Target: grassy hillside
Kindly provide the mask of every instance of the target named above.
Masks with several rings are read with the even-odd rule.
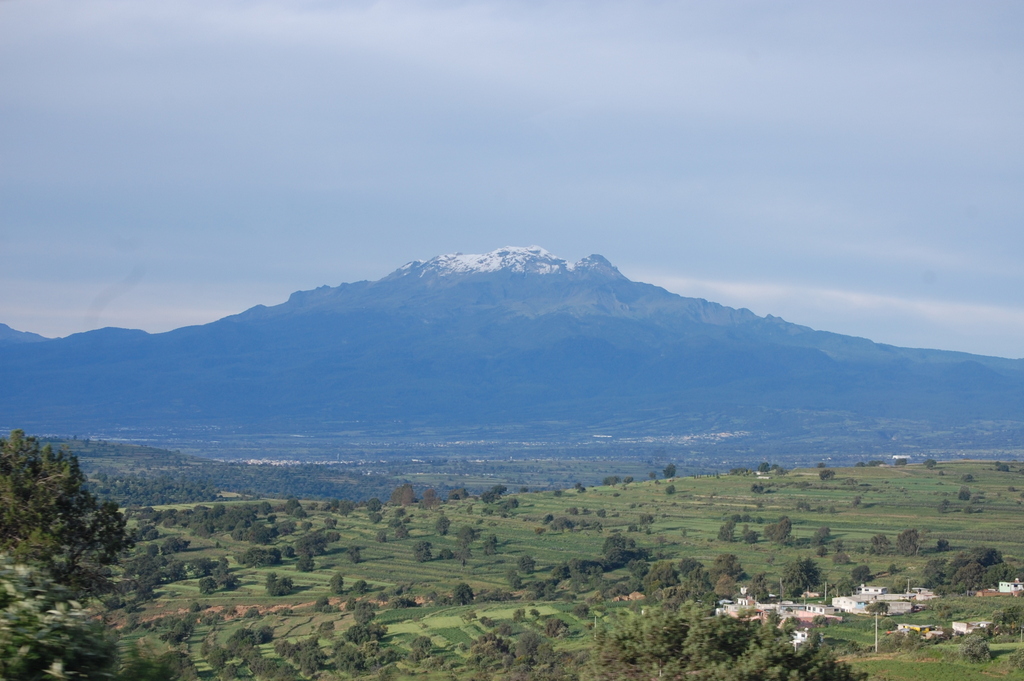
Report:
[[[387,631],[379,643],[362,646],[366,670],[427,678],[474,678],[515,673],[480,638],[491,631],[513,642],[533,631],[554,650],[546,657],[530,658],[535,668],[574,670],[591,640],[594,626],[611,626],[618,611],[656,600],[655,585],[642,577],[640,562],[606,571],[573,559],[608,562],[607,539],[620,535],[648,552],[647,567],[691,557],[711,569],[720,554],[733,554],[742,566],[741,587],[760,574],[771,585],[778,585],[787,564],[798,558],[813,558],[831,591],[850,587],[852,568],[866,565],[874,582],[901,588],[925,584],[927,562],[980,546],[998,549],[1007,573],[1024,572],[1023,475],[1021,466],[968,461],[921,466],[796,470],[759,479],[753,474],[659,480],[551,492],[507,494],[487,504],[479,498],[450,501],[429,509],[419,504],[334,509],[322,502],[281,503],[222,502],[222,513],[182,505],[135,512],[131,522],[147,534],[127,563],[168,561],[149,601],[130,591],[112,599],[109,619],[129,636],[186,650],[202,677],[249,670],[236,630],[269,626],[274,638],[255,645],[269,665],[288,657],[291,662],[272,673],[299,675],[305,653],[288,648],[316,636],[320,668],[344,676],[346,631],[354,625],[359,602],[371,602]],[[1001,659],[974,667],[957,661],[953,645],[917,649],[883,637],[883,646],[896,651],[877,659],[867,653],[873,642],[873,621],[848,615],[845,622],[825,629],[826,642],[878,678],[916,678],[925,662],[940,676],[1014,675]],[[952,618],[989,618],[1013,599],[965,598],[952,593],[910,617],[882,620],[883,631],[905,620],[949,626]],[[227,559],[227,573],[239,579],[238,588],[199,593],[203,559]],[[301,571],[301,555],[286,557],[313,537],[327,540],[322,554],[314,550],[312,571]],[[283,552],[280,564],[248,567],[240,560],[255,548]],[[784,544],[765,540],[765,530],[784,515],[792,521],[792,535]],[[913,556],[896,551],[897,534],[908,529],[918,529],[921,549]],[[288,595],[269,596],[265,584],[269,573],[295,582]],[[451,599],[459,583],[468,584],[477,598],[464,606]],[[247,519],[232,530],[220,525],[224,517],[249,506]],[[245,533],[258,526],[276,529],[277,537],[262,536],[263,544],[246,540]],[[882,534],[892,542],[888,552],[873,553],[873,537]],[[737,517],[734,542],[720,537],[722,525]],[[416,545],[429,541],[431,559],[417,560]],[[334,574],[345,577],[342,594],[330,589]],[[760,534],[753,544],[740,539],[745,527]],[[182,551],[167,543],[176,536],[191,543]],[[451,521],[447,535],[438,534],[438,518]],[[458,539],[476,533],[465,554]],[[645,600],[626,600],[646,588]],[[149,557],[160,546],[167,555]]]

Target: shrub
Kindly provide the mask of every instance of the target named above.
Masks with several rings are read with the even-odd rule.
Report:
[[[965,637],[963,641],[958,648],[958,654],[961,659],[968,662],[977,663],[985,662],[991,659],[991,655],[987,640],[982,636],[974,634]]]
[[[1024,670],[1024,648],[1018,648],[1007,657],[1007,663],[1010,668],[1018,670]]]

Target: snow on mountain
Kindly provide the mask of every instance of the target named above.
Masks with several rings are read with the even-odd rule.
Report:
[[[459,253],[439,255],[428,261],[414,261],[400,268],[399,272],[406,274],[448,276],[460,274],[495,272],[503,270],[519,273],[552,274],[573,271],[580,263],[570,263],[538,246],[523,247],[507,246],[484,254],[467,254]]]

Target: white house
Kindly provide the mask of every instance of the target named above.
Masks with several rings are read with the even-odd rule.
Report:
[[[954,635],[964,635],[972,633],[978,629],[988,629],[993,623],[989,621],[959,622],[955,621],[952,624],[952,628]]]
[[[872,601],[862,598],[841,596],[832,598],[832,604],[833,608],[842,612],[856,613],[859,612],[864,613],[866,606]]]
[[[867,596],[876,596],[890,593],[888,587],[880,586],[871,586],[863,584],[855,589],[855,594]]]
[[[998,590],[1002,593],[1016,593],[1024,591],[1024,582],[1021,582],[1018,578],[1011,582],[1004,581],[1000,581]]]
[[[914,607],[910,602],[901,600],[890,600],[887,598],[877,598],[869,596],[852,596],[850,597],[836,597],[832,599],[832,606],[839,611],[857,614],[866,614],[866,610],[867,606],[876,601],[885,601],[888,605],[888,614],[893,615],[898,615],[910,613]]]

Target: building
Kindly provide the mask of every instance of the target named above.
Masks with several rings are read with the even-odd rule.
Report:
[[[913,606],[910,602],[903,600],[895,600],[895,598],[906,597],[906,595],[890,594],[884,596],[896,597],[892,599],[858,595],[847,597],[836,597],[832,599],[832,606],[838,611],[856,614],[867,614],[867,606],[877,601],[883,601],[888,603],[888,615],[900,615],[912,612]]]
[[[992,625],[991,621],[958,622],[957,622],[955,620],[952,624],[952,628],[954,635],[965,635],[973,633],[976,629],[987,629]]]
[[[897,625],[897,631],[902,632],[915,632],[919,634],[925,634],[937,630],[939,627],[935,625],[899,624]]]
[[[1011,582],[1001,581],[1000,580],[998,590],[1003,593],[1011,593],[1016,594],[1024,591],[1024,582],[1021,582],[1018,578]]]
[[[932,590],[918,587],[911,590],[914,594],[913,599],[919,601],[925,601],[937,598],[938,597]]]
[[[884,595],[889,593],[889,589],[887,587],[879,586],[871,586],[863,584],[855,589],[855,595],[874,596]]]
[[[838,611],[851,613],[864,612],[867,606],[871,601],[867,599],[852,596],[848,597],[834,597],[832,600],[832,606]]]

